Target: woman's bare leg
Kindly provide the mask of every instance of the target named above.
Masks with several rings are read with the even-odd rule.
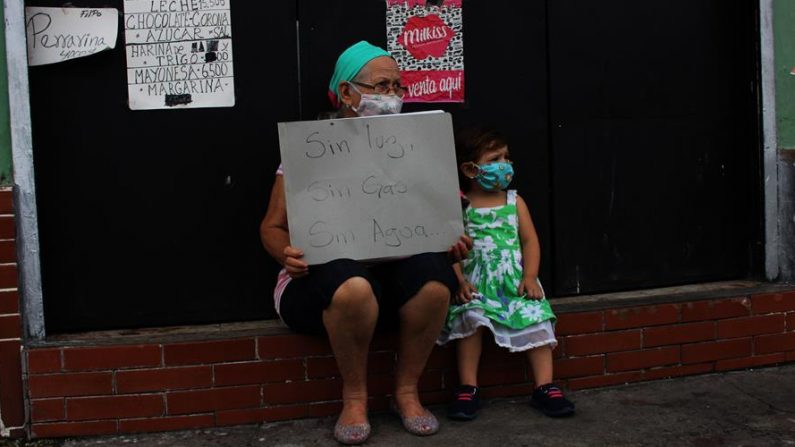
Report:
[[[323,313],[323,320],[343,381],[343,409],[339,419],[342,424],[359,424],[367,421],[367,360],[369,347],[378,317],[378,304],[369,282],[361,277],[352,277],[343,283],[336,291],[329,306]]]
[[[418,381],[424,369],[428,358],[442,329],[446,316],[450,298],[450,293],[448,288],[440,282],[432,281],[425,284],[413,298],[403,305],[399,312],[400,324],[400,329],[398,353],[398,361],[396,371],[395,401],[401,414],[405,417],[420,416],[424,414],[424,410],[419,399],[418,388]]]

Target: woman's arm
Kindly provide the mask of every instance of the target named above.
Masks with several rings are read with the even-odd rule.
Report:
[[[528,207],[522,198],[517,195],[517,199],[518,231],[521,243],[523,262],[523,279],[519,286],[519,295],[524,294],[525,290],[530,298],[539,298],[543,297],[543,293],[537,282],[537,278],[540,262],[540,246],[539,241]]]
[[[291,277],[299,277],[308,273],[308,265],[299,259],[304,255],[301,250],[290,246],[289,231],[284,190],[284,181],[282,175],[277,175],[271,193],[269,205],[265,216],[260,224],[260,235],[263,246],[276,261],[283,265]]]

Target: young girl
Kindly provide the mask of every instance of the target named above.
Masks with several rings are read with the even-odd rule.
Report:
[[[465,227],[474,244],[468,258],[454,267],[460,286],[448,313],[446,325],[438,341],[440,345],[457,339],[458,367],[461,384],[449,409],[449,417],[460,420],[470,420],[476,417],[480,402],[477,375],[484,332],[490,333],[497,344],[513,352],[526,351],[533,370],[535,389],[530,402],[548,416],[564,416],[574,413],[574,406],[552,382],[553,376],[552,350],[557,344],[553,329],[555,318],[537,277],[540,259],[539,241],[527,206],[515,190],[506,190],[514,174],[506,140],[495,131],[472,129],[459,134],[456,143],[462,188],[469,203],[465,211]]]

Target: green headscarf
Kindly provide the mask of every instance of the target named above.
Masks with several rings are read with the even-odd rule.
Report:
[[[386,56],[391,57],[390,53],[379,47],[371,44],[365,41],[360,41],[346,49],[339,57],[336,63],[335,69],[330,82],[328,94],[331,101],[335,108],[339,106],[339,92],[338,87],[341,81],[351,81],[368,62],[377,57]]]

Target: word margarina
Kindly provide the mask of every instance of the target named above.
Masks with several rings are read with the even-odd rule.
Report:
[[[178,95],[185,94],[199,94],[224,92],[225,88],[220,79],[211,79],[176,82],[169,82],[150,84],[146,85],[146,95],[151,96]]]

